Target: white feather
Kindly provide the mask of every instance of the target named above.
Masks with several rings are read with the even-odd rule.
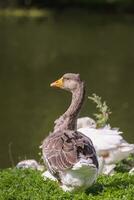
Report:
[[[62,184],[62,189],[65,191],[70,191],[79,189],[80,190],[88,187],[92,185],[95,181],[97,177],[98,173],[97,167],[92,164],[87,163],[87,162],[80,161],[74,165],[72,169],[68,170],[65,172],[61,174],[61,178],[63,185]]]
[[[134,152],[134,145],[132,144],[127,143],[120,134],[122,133],[118,131],[113,129],[107,129],[103,128],[99,129],[91,128],[82,128],[77,130],[79,131],[91,139],[96,150],[98,156],[103,156],[101,155],[109,153],[109,156],[105,158],[105,162],[108,164],[113,164],[127,157],[128,157],[129,154]]]
[[[87,124],[86,121],[82,124],[80,124],[81,127],[84,127],[77,130],[82,133],[91,139],[96,150],[98,157],[104,157],[105,164],[103,168],[103,170],[99,170],[107,174],[113,170],[113,166],[115,166],[114,164],[128,157],[130,153],[134,153],[134,144],[130,144],[126,141],[124,140],[122,136],[122,132],[117,128],[112,129],[110,125],[109,124],[102,128],[97,129],[97,128],[88,126],[84,124]],[[88,120],[88,124],[89,124],[89,120],[91,120],[91,118],[85,117],[83,119],[81,118],[80,122],[85,121],[83,120]],[[78,122],[78,126],[79,128],[79,120]]]
[[[82,189],[86,188],[92,185],[95,181],[97,177],[98,171],[95,165],[91,164],[85,160],[81,159],[79,162],[74,165],[72,169],[69,169],[63,172],[60,172],[60,178],[62,183],[61,188],[65,191],[73,191],[79,189],[79,190]],[[58,181],[49,171],[45,171],[42,175],[45,180],[48,179],[50,179],[54,181]]]

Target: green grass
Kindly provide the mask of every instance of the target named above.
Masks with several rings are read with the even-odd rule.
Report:
[[[129,172],[134,166],[134,154],[131,154],[131,156],[130,154],[128,158],[123,160],[116,164],[116,166],[115,171],[118,172]]]
[[[14,9],[9,8],[5,9],[0,9],[0,16],[5,17],[21,17],[36,18],[48,17],[53,13],[49,10],[45,9],[38,9],[34,8],[30,9]]]
[[[90,188],[86,191],[82,193],[66,193],[61,190],[57,183],[56,183],[52,181],[44,181],[42,177],[41,176],[40,172],[32,170],[23,170],[17,169],[13,168],[15,169],[9,169],[1,170],[0,173],[0,200],[113,200],[132,200],[134,196],[134,175],[130,175],[127,173],[117,173],[114,175],[110,177],[106,176],[100,176],[95,184]]]

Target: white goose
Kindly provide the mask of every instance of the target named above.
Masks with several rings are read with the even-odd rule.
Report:
[[[55,122],[54,130],[49,135],[43,142],[42,146],[43,158],[47,168],[47,170],[44,174],[45,177],[58,180],[60,184],[64,191],[69,191],[88,188],[89,186],[93,184],[96,179],[98,172],[98,164],[96,152],[90,138],[84,135],[79,131],[77,131],[76,127],[77,117],[83,103],[85,91],[84,88],[84,83],[80,80],[80,76],[77,74],[67,73],[60,79],[51,84],[52,87],[58,87],[66,90],[72,92],[72,101],[70,106],[66,112],[58,119]]]
[[[97,154],[99,158],[103,158],[104,162],[102,168],[103,168],[102,173],[107,174],[112,174],[114,169],[116,165],[115,164],[123,159],[127,158],[128,157],[130,153],[134,153],[134,144],[130,144],[124,140],[121,134],[123,133],[118,130],[119,129],[111,129],[110,125],[108,125],[103,128],[96,128],[96,124],[94,120],[88,117],[78,118],[77,125],[78,131],[79,131],[91,139],[96,150]]]

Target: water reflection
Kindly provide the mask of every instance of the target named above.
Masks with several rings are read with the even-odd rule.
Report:
[[[113,112],[111,120],[111,124],[116,127],[120,127],[124,134],[125,139],[129,142],[134,143],[133,131],[134,127],[133,121],[134,115],[133,107],[134,97],[134,88],[133,77],[134,71],[133,67],[134,63],[134,58],[133,54],[134,50],[134,26],[133,24],[134,16],[90,15],[84,12],[77,12],[69,11],[61,14],[50,20],[42,22],[32,21],[25,21],[23,22],[15,20],[0,20],[0,40],[1,44],[0,53],[1,64],[0,69],[0,89],[1,93],[0,104],[0,134],[1,138],[0,143],[0,167],[8,167],[12,164],[9,158],[9,151],[11,151],[13,159],[15,163],[20,159],[29,158],[38,158],[38,147],[43,139],[53,127],[53,122],[58,116],[64,112],[68,105],[70,100],[70,95],[64,91],[59,91],[49,88],[49,83],[57,78],[66,72],[79,72],[86,82],[87,88],[87,95],[91,95],[94,92],[106,99]],[[89,115],[94,112],[94,106],[86,99],[80,116]]]

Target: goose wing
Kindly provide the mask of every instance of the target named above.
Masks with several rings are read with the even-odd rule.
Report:
[[[113,164],[127,157],[130,153],[134,153],[134,144],[130,144],[126,142],[123,138],[121,134],[123,132],[120,132],[116,129],[110,129],[104,128],[100,129],[88,128],[82,128],[78,130],[81,132],[92,140],[98,156],[103,156],[105,159],[106,164]]]
[[[123,143],[123,139],[121,135],[120,134],[122,133],[116,130],[103,129],[87,128],[81,128],[77,130],[81,132],[92,140],[94,145],[96,149],[97,150],[101,151],[106,150],[111,150],[115,149]]]
[[[61,171],[71,168],[81,159],[84,159],[90,163],[94,164],[97,169],[98,167],[98,163],[95,150],[91,141],[89,138],[79,132],[74,131],[70,131],[68,130],[63,133],[59,132],[59,133],[49,135],[44,141],[42,146],[43,150],[43,157],[48,168],[52,174],[56,174]]]

